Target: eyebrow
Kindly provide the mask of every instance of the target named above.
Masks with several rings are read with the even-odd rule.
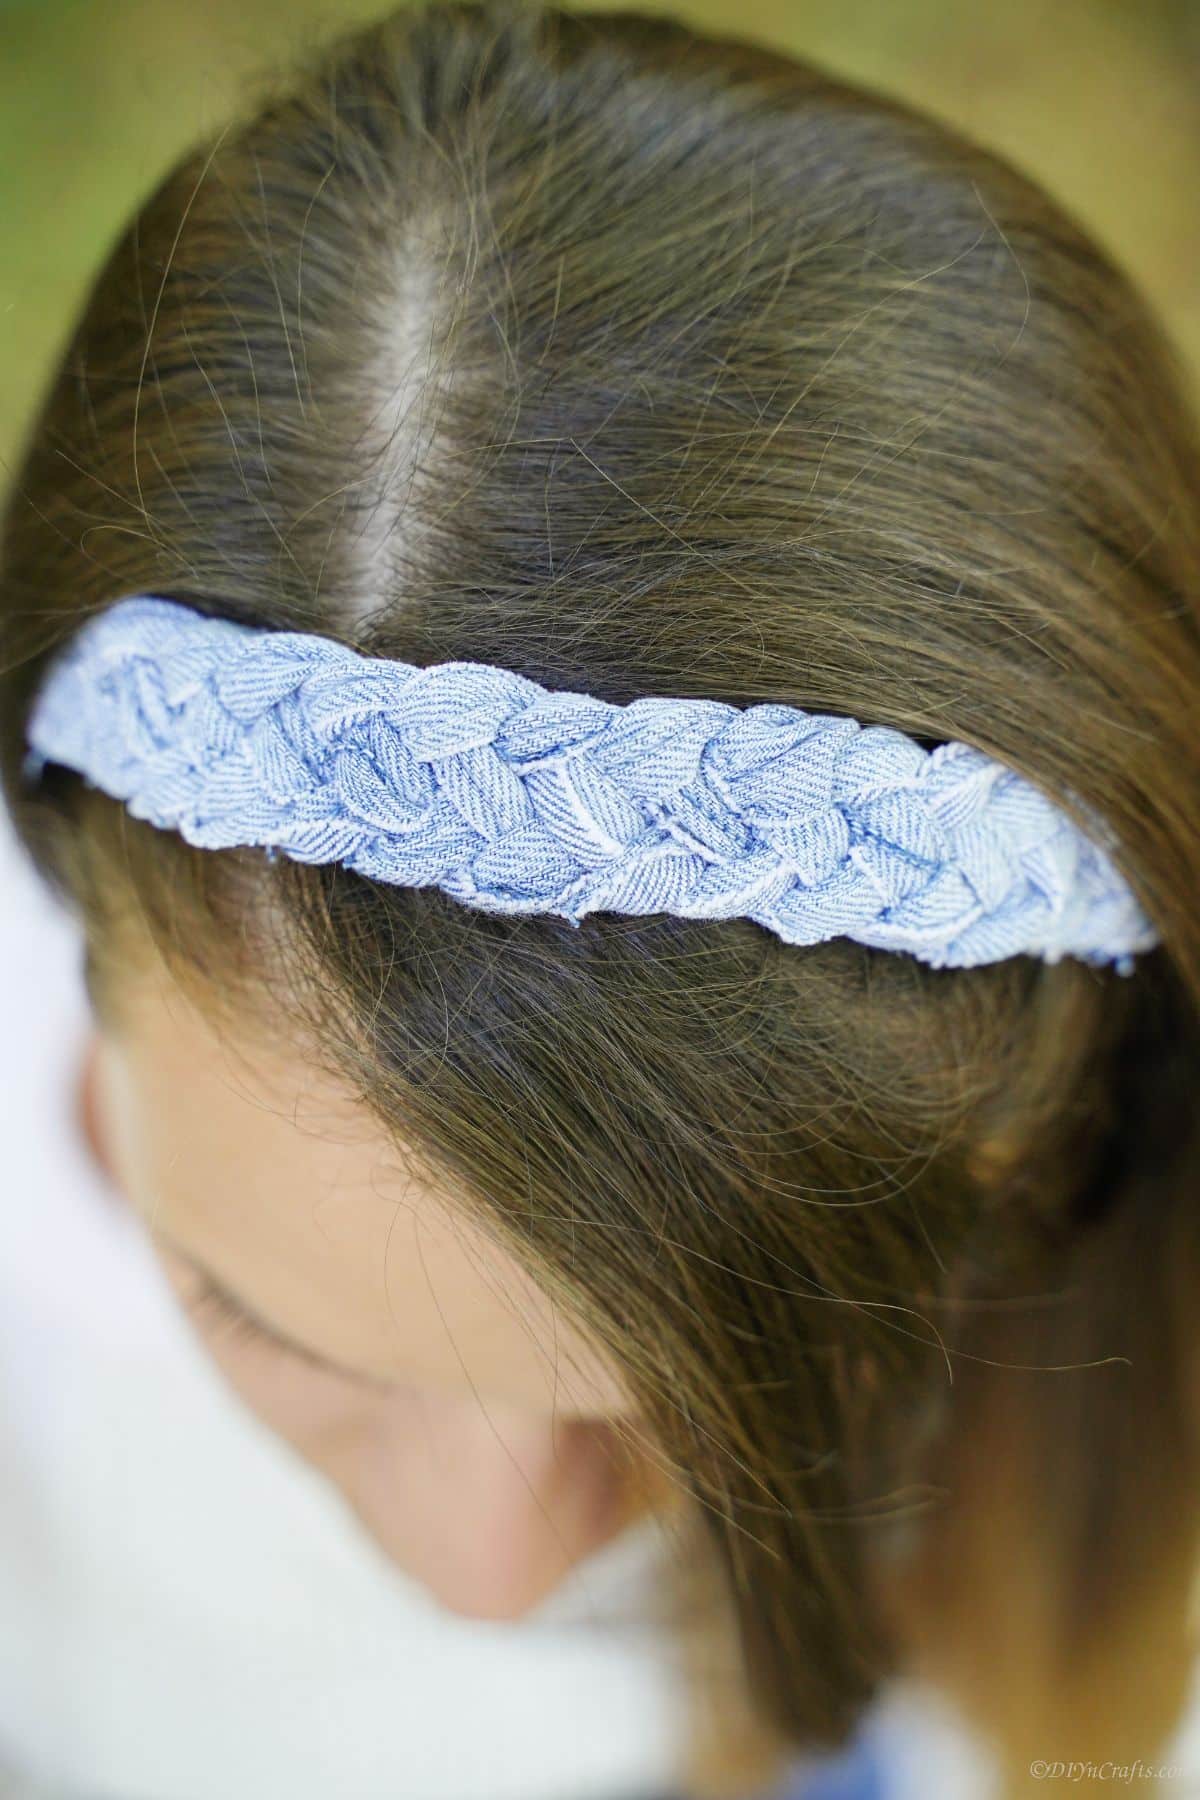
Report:
[[[176,1257],[188,1267],[223,1304],[279,1346],[325,1373],[381,1390],[389,1389],[393,1383],[330,1358],[283,1332],[267,1320],[222,1281],[215,1276],[209,1268],[164,1232],[157,1232]]]

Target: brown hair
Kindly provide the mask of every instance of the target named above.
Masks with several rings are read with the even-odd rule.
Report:
[[[1034,184],[942,127],[794,61],[660,19],[448,1],[399,11],[315,56],[172,170],[122,234],[96,280],[31,435],[0,542],[5,782],[15,817],[47,874],[74,895],[100,944],[117,903],[147,917],[174,958],[217,983],[254,969],[253,895],[285,921],[290,997],[387,1126],[416,1143],[619,1362],[640,1401],[644,1447],[684,1487],[709,1574],[732,1614],[748,1713],[785,1744],[835,1743],[890,1671],[917,1668],[952,1690],[1001,1747],[1014,1793],[1030,1756],[1137,1756],[1159,1745],[1183,1694],[1196,1507],[1200,885],[1200,454],[1171,352],[1128,281]],[[647,693],[786,703],[976,745],[1110,822],[1122,865],[1163,939],[1132,975],[1026,957],[954,972],[844,941],[792,949],[747,920],[495,918],[442,896],[239,852],[194,852],[54,769],[35,790],[20,775],[25,712],[48,656],[87,615],[129,592],[156,592],[263,626],[311,628],[413,663],[473,658],[619,703]]]

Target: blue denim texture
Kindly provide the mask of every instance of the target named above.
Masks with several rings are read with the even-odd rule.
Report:
[[[887,1800],[889,1788],[885,1767],[878,1754],[869,1743],[862,1743],[793,1780],[782,1792],[766,1797],[766,1800]]]
[[[1026,952],[1053,963],[1065,954],[1132,974],[1132,955],[1159,941],[1110,857],[1104,824],[1086,811],[1088,834],[1023,776],[963,742],[926,750],[899,730],[772,703],[739,708],[709,699],[644,697],[622,707],[580,693],[551,691],[511,670],[465,661],[422,667],[362,655],[326,636],[253,628],[150,595],[133,595],[87,621],[50,669],[31,715],[27,772],[34,777],[48,761],[69,766],[146,820],[202,847],[258,846],[306,863],[341,863],[378,882],[437,887],[467,905],[501,914],[553,914],[577,924],[589,912],[754,920],[795,946],[844,936],[941,967],[969,967]]]
[[[842,1750],[819,1756],[811,1756],[793,1765],[781,1780],[762,1790],[743,1796],[743,1800],[889,1800],[895,1784],[889,1777],[889,1755],[887,1742],[867,1720]]]

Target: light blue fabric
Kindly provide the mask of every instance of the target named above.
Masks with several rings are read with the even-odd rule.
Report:
[[[862,1744],[798,1780],[777,1800],[887,1800],[888,1786],[885,1768],[876,1751],[868,1744]]]
[[[139,816],[202,847],[260,846],[306,863],[339,862],[379,882],[437,887],[467,905],[502,914],[555,914],[576,924],[590,912],[754,919],[791,945],[815,944],[842,935],[941,967],[973,966],[1028,952],[1054,963],[1065,954],[1132,973],[1132,956],[1158,939],[1114,865],[1100,820],[1086,835],[1026,778],[963,742],[926,750],[898,730],[772,703],[740,709],[709,699],[644,697],[622,707],[579,693],[550,691],[510,670],[464,661],[421,667],[363,656],[325,636],[252,628],[144,594],[123,599],[86,623],[50,670],[31,715],[29,773],[55,761],[76,770]]]
[[[864,1726],[843,1750],[819,1757],[810,1757],[797,1764],[782,1781],[746,1800],[889,1800],[894,1785],[889,1778],[886,1748],[874,1741],[874,1734]]]

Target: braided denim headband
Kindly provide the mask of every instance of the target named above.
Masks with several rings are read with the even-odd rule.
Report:
[[[589,912],[754,919],[790,944],[814,944],[842,935],[941,967],[975,966],[1025,952],[1055,963],[1065,954],[1132,974],[1132,953],[1153,947],[1158,937],[1110,860],[1103,825],[1087,836],[1025,778],[967,744],[950,741],[929,752],[898,730],[769,703],[740,709],[714,700],[646,697],[621,707],[580,693],[550,691],[512,671],[476,662],[448,662],[424,668],[362,655],[323,635],[256,629],[144,594],[124,599],[87,622],[50,669],[30,719],[30,773],[53,761],[73,768],[140,817],[201,847],[260,846],[306,863],[341,863],[378,882],[436,887],[472,907],[505,914],[555,914],[576,924]]]

